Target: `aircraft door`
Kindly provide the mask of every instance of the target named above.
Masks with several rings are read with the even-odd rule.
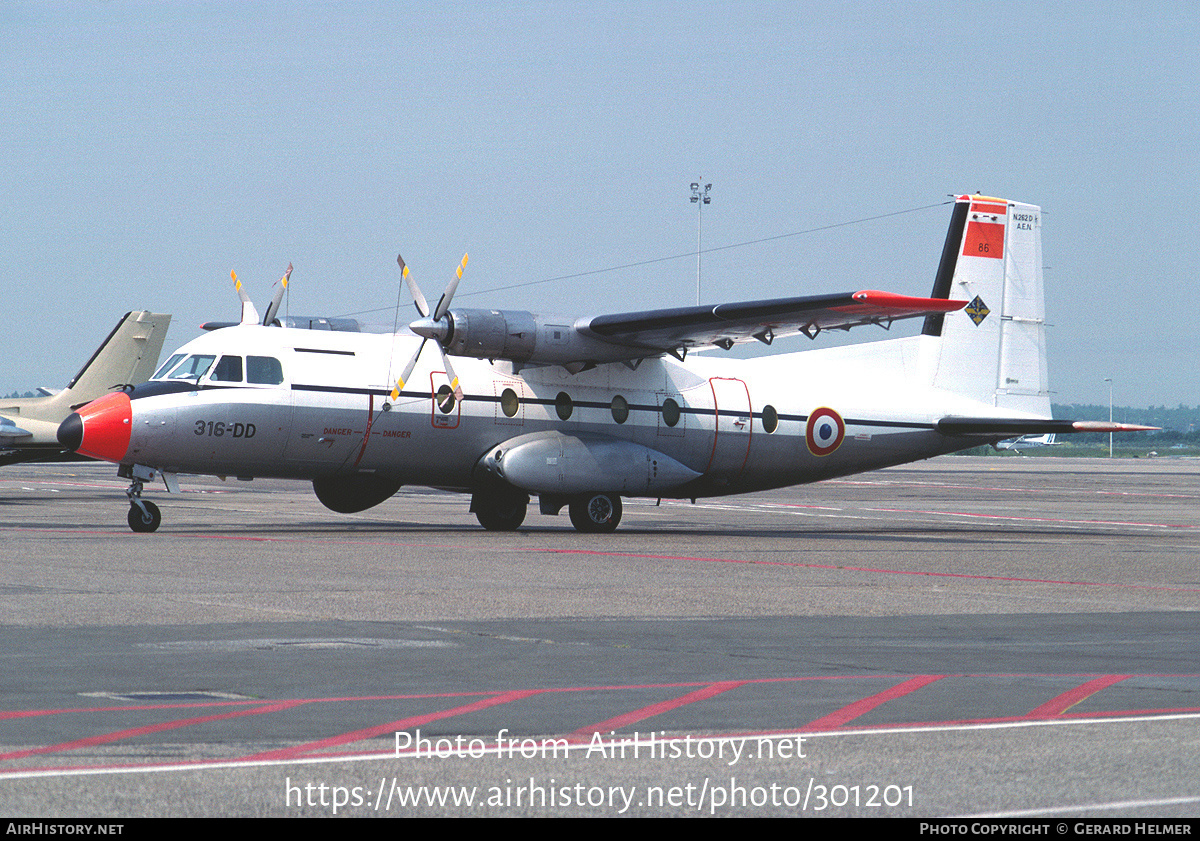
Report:
[[[711,378],[709,382],[713,395],[715,415],[712,454],[705,473],[726,478],[736,478],[742,471],[748,458],[752,428],[752,417],[749,390],[744,380],[731,378]]]
[[[316,466],[337,471],[358,455],[363,446],[370,422],[373,397],[369,388],[363,387],[367,380],[362,361],[353,352],[319,349],[296,348],[295,362],[290,369],[296,372],[292,392],[291,428],[283,454],[285,461],[306,465],[306,471]]]

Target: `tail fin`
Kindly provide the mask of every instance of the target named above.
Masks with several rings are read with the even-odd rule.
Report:
[[[171,319],[170,315],[142,311],[127,313],[65,388],[50,398],[45,398],[38,414],[55,415],[62,410],[62,418],[73,408],[88,402],[126,384],[140,384],[153,375]]]
[[[1050,418],[1050,409],[1045,350],[1045,328],[1041,249],[1041,208],[1000,199],[964,195],[957,198],[931,297],[965,299],[970,302],[963,311],[926,317],[922,334],[940,339],[930,343],[932,382],[938,387],[1005,410]]]

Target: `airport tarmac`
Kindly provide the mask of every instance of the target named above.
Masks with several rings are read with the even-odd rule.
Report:
[[[566,518],[531,514],[516,534],[485,533],[457,495],[415,489],[358,516],[327,512],[304,483],[183,478],[184,493],[146,492],[163,508],[163,526],[152,536],[128,532],[123,480],[100,464],[17,465],[0,470],[0,659],[0,812],[34,816],[247,815],[995,815],[1200,816],[1200,461],[946,457],[822,484],[700,502],[630,500],[616,534],[577,535]]]

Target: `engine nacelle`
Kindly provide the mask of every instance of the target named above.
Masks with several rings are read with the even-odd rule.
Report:
[[[635,348],[613,344],[583,333],[571,319],[522,311],[508,311],[473,309],[453,309],[442,322],[422,321],[411,325],[416,332],[439,340],[447,354],[486,359],[504,359],[519,363],[567,364],[574,363],[599,363],[634,359],[659,353],[653,350],[641,351]]]
[[[492,359],[499,358],[522,362],[527,361],[533,356],[537,345],[537,320],[533,313],[522,311],[508,311],[465,309],[460,309],[449,312],[450,329],[443,346],[447,353],[453,355]]]
[[[483,457],[482,466],[492,475],[528,492],[543,494],[574,494],[592,492],[610,492],[625,495],[654,495],[667,493],[702,475],[669,456],[640,444],[599,435],[568,435],[555,431],[546,431],[516,437],[492,449]]]

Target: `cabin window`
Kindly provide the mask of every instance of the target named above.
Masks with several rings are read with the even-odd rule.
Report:
[[[449,414],[454,408],[456,401],[452,390],[449,385],[445,384],[439,387],[435,396],[435,402],[439,411],[445,414]]]
[[[515,391],[510,388],[505,388],[502,393],[500,399],[500,405],[503,412],[506,417],[512,418],[516,416],[518,412],[520,403],[518,396]]]
[[[280,385],[283,381],[283,373],[280,361],[272,357],[247,356],[247,381],[254,384],[273,385]]]
[[[220,382],[242,382],[242,358],[238,356],[226,356],[221,357],[213,369],[210,380]]]
[[[618,424],[622,424],[627,421],[629,414],[629,408],[627,400],[621,394],[613,397],[611,404],[611,411],[613,418]]]
[[[158,379],[162,378],[182,360],[187,356],[179,353],[173,355],[157,370],[151,379]]]
[[[768,433],[773,433],[778,427],[778,414],[776,409],[772,406],[768,404],[763,407],[762,414],[762,425],[764,430]]]
[[[573,410],[573,402],[571,397],[565,392],[559,392],[555,400],[555,407],[557,415],[561,420],[566,421],[572,416]]]
[[[175,379],[199,380],[204,375],[215,360],[215,355],[202,355],[198,354],[187,357],[172,370],[168,378]]]
[[[664,423],[669,427],[675,427],[681,419],[681,410],[679,405],[673,398],[666,398],[662,404],[662,414]]]

